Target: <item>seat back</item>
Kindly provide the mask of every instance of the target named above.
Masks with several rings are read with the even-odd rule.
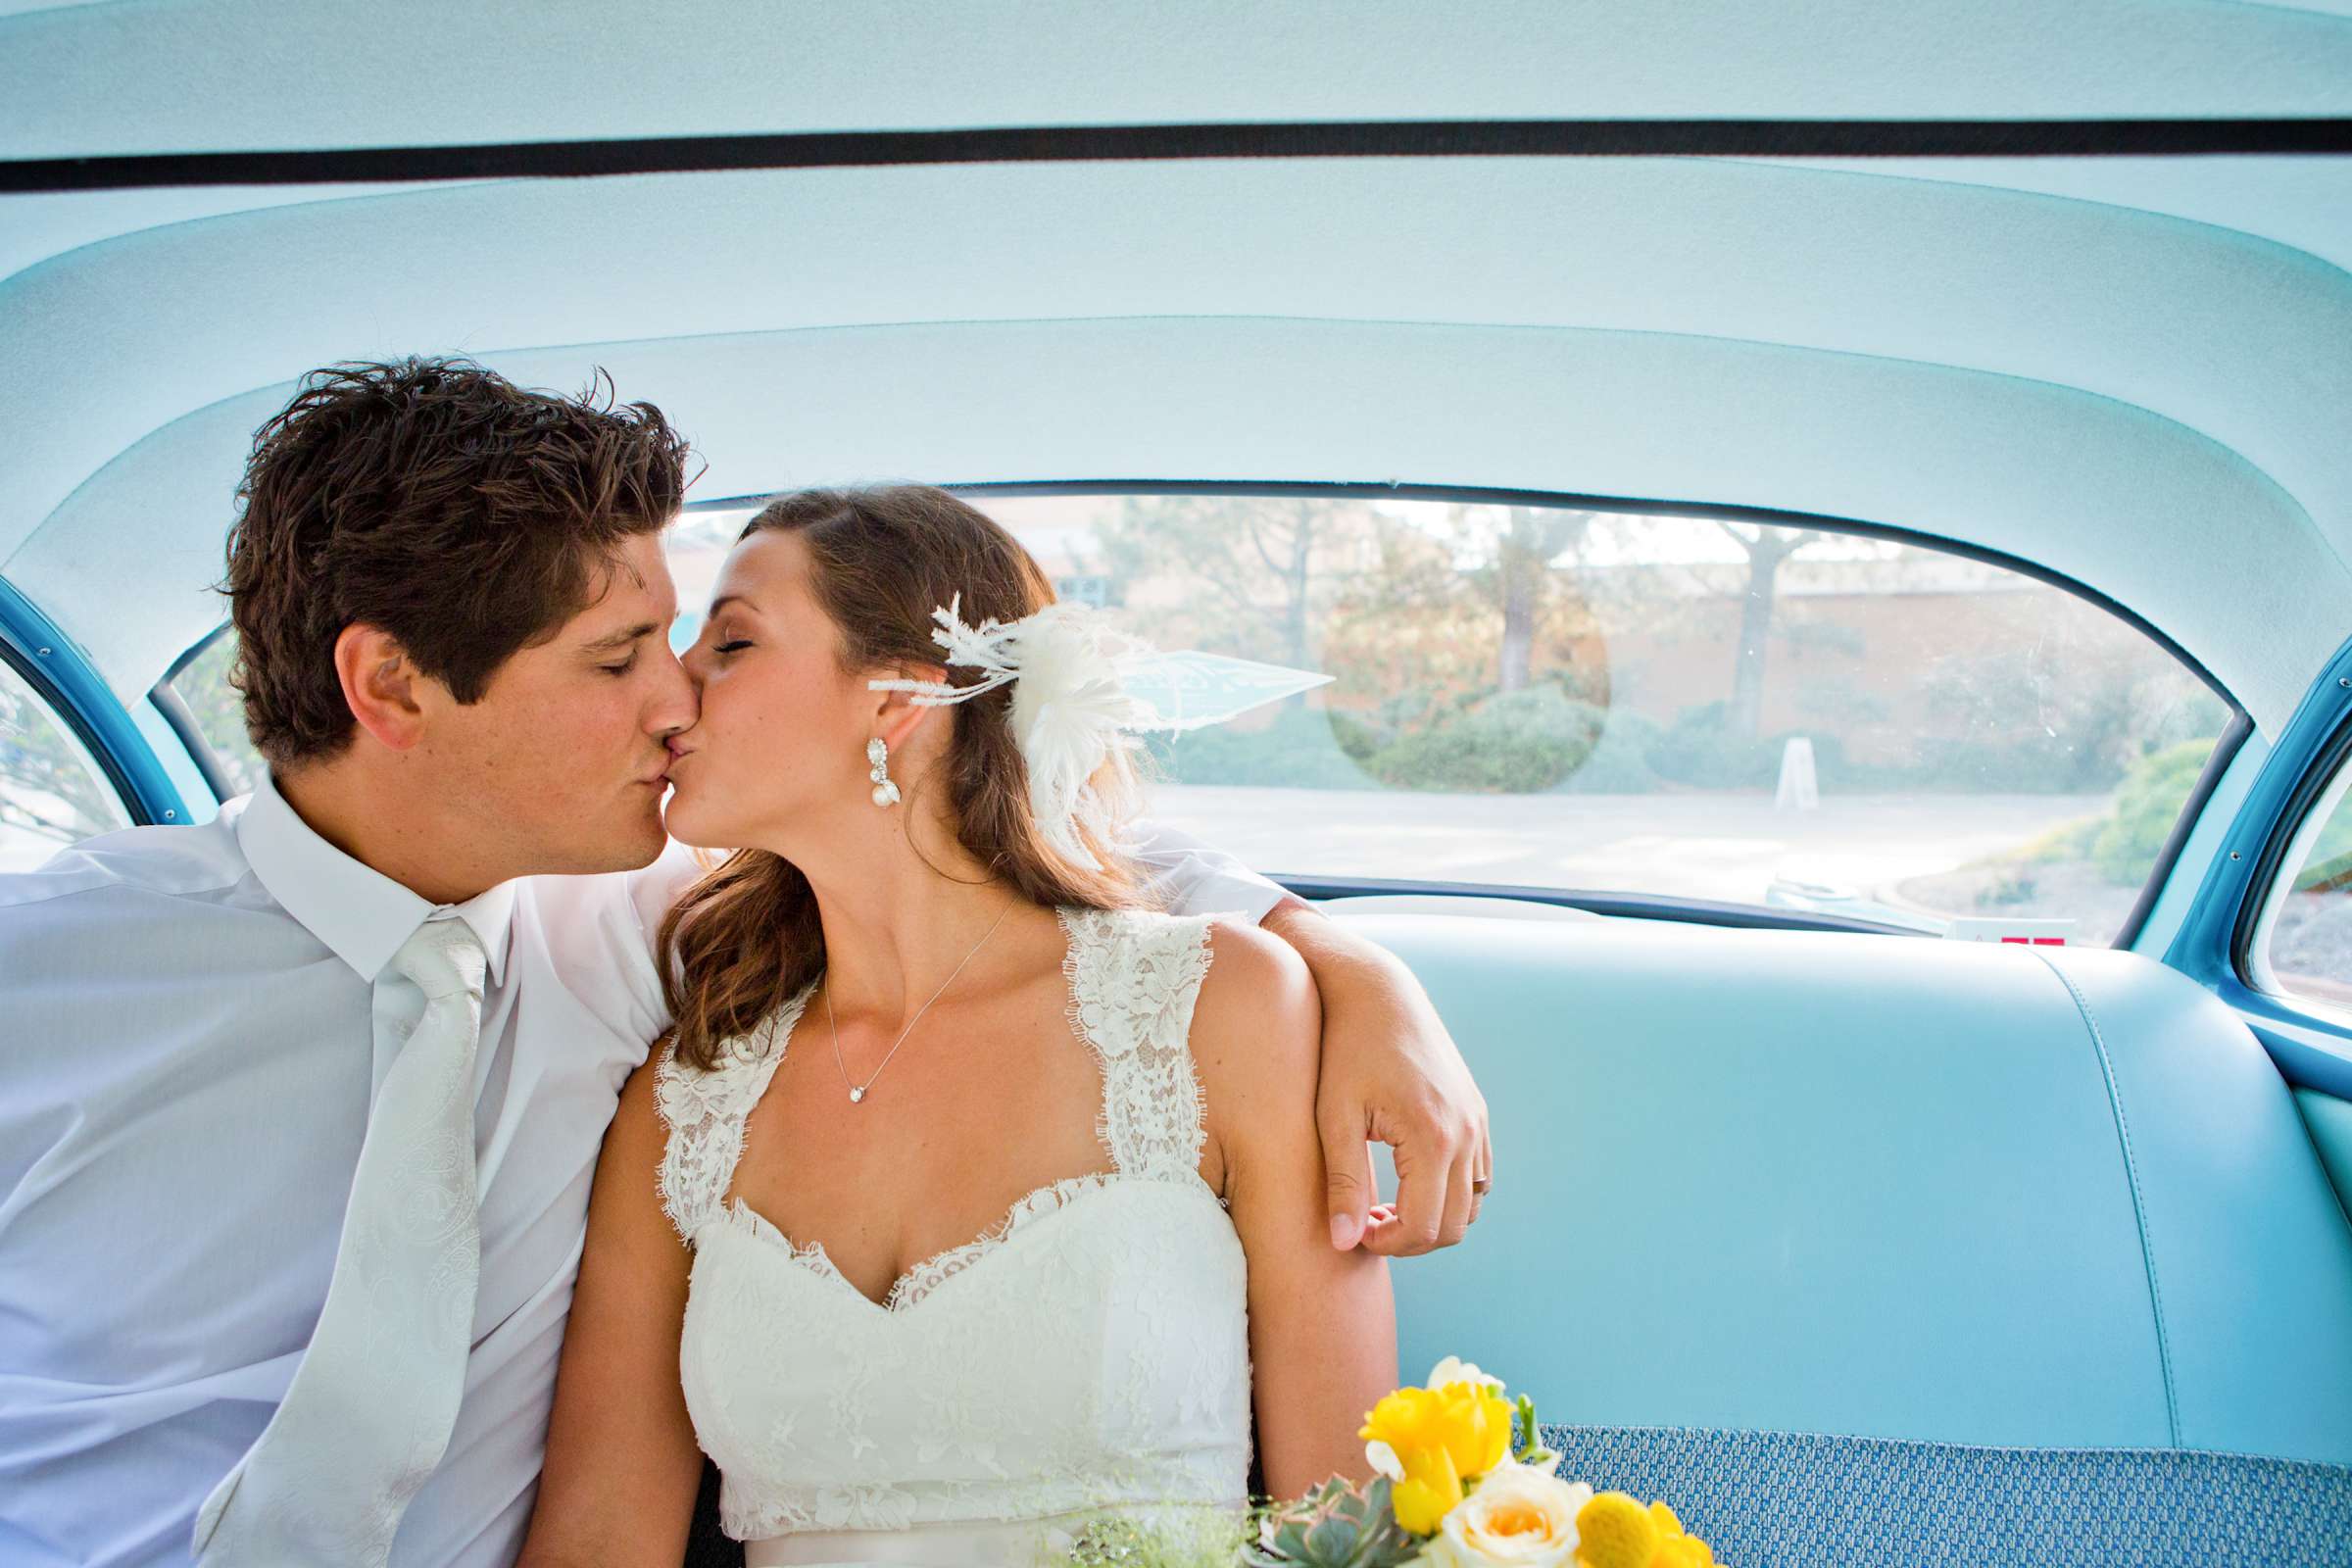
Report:
[[[1405,1373],[1456,1352],[1535,1393],[1546,1419],[1582,1426],[1796,1432],[1970,1446],[2192,1448],[2352,1463],[2352,1236],[2280,1078],[2236,1015],[2180,974],[2130,954],[1609,920],[1558,923],[1433,914],[1348,914],[1344,900],[1331,909],[1404,958],[1427,987],[1488,1096],[1497,1149],[1496,1190],[1464,1245],[1395,1268]]]

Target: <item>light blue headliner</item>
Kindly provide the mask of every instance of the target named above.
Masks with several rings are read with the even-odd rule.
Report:
[[[1200,0],[1151,7],[1073,0],[1008,0],[986,6],[841,3],[747,6],[732,0],[569,0],[558,9],[424,0],[394,6],[303,6],[269,0],[122,0],[11,18],[0,54],[0,142],[24,157],[937,126],[1317,120],[1676,117],[1969,118],[2342,115],[2352,101],[2352,32],[2340,15],[2230,0],[1489,0],[1458,6],[1416,0]]]
[[[1394,479],[1756,504],[1896,524],[2023,556],[2098,587],[2180,641],[2273,729],[2352,621],[2352,158],[1874,163],[1494,159],[958,166],[431,186],[287,203],[282,189],[0,199],[1,419],[12,432],[0,494],[0,563],[131,697],[215,620],[220,538],[248,436],[304,368],[354,356],[463,350],[542,384],[579,384],[597,363],[676,415],[713,463],[704,496],[847,477]],[[358,13],[129,1],[0,17],[0,138],[10,155],[929,124],[1487,116],[2352,114],[2352,22],[2307,11],[2225,4],[1932,7],[1489,6],[1434,24],[1422,6],[1257,5],[1164,16],[1050,2],[914,28],[879,25],[875,9],[572,8],[561,38],[516,12],[454,6]]]

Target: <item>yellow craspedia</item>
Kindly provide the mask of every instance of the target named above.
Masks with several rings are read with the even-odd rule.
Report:
[[[1579,1513],[1577,1524],[1580,1539],[1577,1559],[1580,1568],[1717,1568],[1709,1545],[1701,1539],[1687,1535],[1674,1511],[1663,1500],[1644,1505],[1628,1494],[1614,1492],[1597,1494]]]
[[[1622,1492],[1601,1492],[1583,1507],[1577,1518],[1578,1543],[1577,1559],[1582,1568],[1649,1568],[1662,1535],[1658,1523],[1641,1501]]]
[[[1685,1535],[1668,1538],[1660,1542],[1650,1560],[1649,1568],[1716,1568],[1711,1550],[1704,1541],[1695,1537]]]

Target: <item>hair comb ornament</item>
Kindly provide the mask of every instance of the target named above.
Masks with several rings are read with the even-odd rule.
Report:
[[[1101,865],[1079,832],[1082,821],[1106,843],[1109,823],[1087,783],[1114,751],[1133,748],[1138,732],[1193,730],[1223,721],[1249,710],[1331,682],[1331,675],[1195,651],[1164,653],[1112,627],[1102,611],[1060,601],[1008,624],[989,617],[975,627],[961,621],[960,595],[935,612],[933,637],[949,666],[981,670],[982,679],[964,685],[899,678],[870,679],[869,690],[906,692],[919,706],[951,706],[1007,685],[1013,686],[1009,723],[1028,769],[1031,807],[1046,838],[1058,852],[1089,868]]]

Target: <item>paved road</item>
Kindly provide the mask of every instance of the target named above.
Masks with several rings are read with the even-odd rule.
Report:
[[[1832,797],[1811,810],[1776,809],[1769,795],[1466,795],[1161,785],[1153,816],[1200,835],[1257,867],[1279,872],[1499,883],[1654,893],[1759,904],[1775,875],[1843,884],[1868,897],[1899,904],[1893,884],[2017,847],[2059,823],[2109,809],[2112,796],[1986,795]]]

